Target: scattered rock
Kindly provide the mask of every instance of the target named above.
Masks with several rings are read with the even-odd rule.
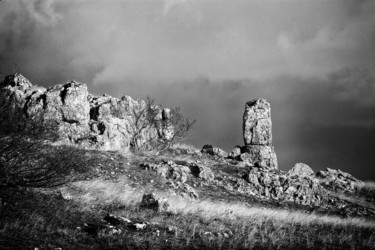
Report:
[[[198,194],[195,190],[195,189],[188,185],[189,184],[184,184],[182,189],[181,196],[185,197],[183,198],[195,199],[199,199],[199,195]]]
[[[106,215],[103,219],[107,222],[113,225],[127,224],[131,223],[131,220],[128,219],[120,216],[116,216],[112,214],[107,214],[109,215]]]
[[[214,155],[223,158],[227,158],[229,156],[227,152],[226,153],[223,149],[216,147],[212,147],[214,146],[208,144],[203,146],[201,152],[204,153],[211,155]]]
[[[137,230],[142,230],[146,228],[147,226],[147,224],[145,223],[135,223],[131,225],[133,226],[133,228]]]
[[[172,161],[163,161],[159,163],[142,163],[140,166],[146,169],[155,171],[157,173],[166,179],[171,179],[179,181],[183,183],[187,181],[189,173],[191,172],[189,167],[183,165],[179,165]]]
[[[192,163],[189,165],[191,172],[195,177],[200,178],[206,181],[212,181],[214,178],[215,177],[213,171],[207,166],[203,164],[197,163]]]
[[[230,158],[235,159],[241,155],[241,146],[235,146],[231,153],[229,155]]]
[[[170,204],[166,198],[160,197],[154,193],[150,193],[152,194],[144,194],[141,202],[140,207],[143,208],[151,209],[158,212],[175,214],[177,213],[176,208],[175,208]]]

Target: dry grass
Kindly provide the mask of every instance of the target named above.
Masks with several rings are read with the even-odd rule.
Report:
[[[71,200],[63,200],[52,196],[44,195],[34,191],[23,195],[10,195],[14,201],[10,209],[0,209],[0,249],[10,249],[31,248],[52,249],[59,246],[65,249],[187,249],[195,248],[232,249],[372,249],[375,244],[375,221],[358,218],[345,218],[277,208],[265,208],[237,202],[226,202],[215,200],[187,200],[155,188],[150,182],[151,177],[157,183],[155,176],[148,172],[139,172],[138,175],[121,176],[115,180],[98,179],[75,182],[61,188],[62,193]],[[111,235],[104,231],[94,236],[75,229],[85,223],[101,224],[104,215],[109,213],[123,216],[135,221],[147,221],[151,223],[145,230],[135,231],[123,226],[121,234]],[[144,193],[157,191],[168,199],[177,210],[177,215],[159,213],[145,209],[140,209],[138,205]],[[174,226],[180,229],[172,233],[167,231],[168,226]],[[134,187],[134,177],[140,183],[142,175],[142,187]]]
[[[306,212],[290,211],[284,209],[266,208],[255,206],[250,207],[242,203],[231,203],[208,200],[190,200],[184,199],[178,196],[174,196],[168,193],[158,193],[167,198],[170,202],[177,210],[180,214],[194,214],[207,219],[219,218],[232,220],[232,221],[256,218],[262,220],[273,220],[282,223],[297,223],[301,225],[310,225],[315,224],[365,228],[371,228],[375,229],[375,222],[366,220],[359,218],[343,218],[336,216],[327,215],[307,214]],[[73,183],[76,190],[80,190],[76,199],[86,204],[92,204],[96,203],[105,204],[117,203],[126,206],[136,206],[141,200],[143,193],[127,185],[128,181],[125,177],[117,182],[106,181],[102,180],[84,181]]]
[[[173,145],[172,148],[175,149],[182,149],[189,150],[193,152],[196,151],[200,151],[199,149],[194,146],[190,144],[181,143],[177,143]]]
[[[178,215],[172,216],[138,209],[138,205],[143,193],[127,185],[127,180],[123,179],[115,183],[101,180],[76,182],[71,188],[75,194],[75,199],[81,203],[80,207],[87,209],[100,206],[104,210],[112,209],[111,212],[130,218],[142,218],[155,224],[164,226],[175,225],[182,229],[171,238],[165,234],[157,239],[151,234],[137,235],[137,245],[150,240],[159,242],[154,246],[160,247],[160,239],[164,237],[173,246],[198,247],[207,246],[215,248],[279,248],[283,249],[292,247],[302,249],[326,248],[330,249],[339,248],[371,248],[375,242],[375,222],[359,218],[344,218],[336,216],[310,214],[299,211],[291,211],[273,208],[251,207],[241,203],[228,203],[211,200],[187,200],[166,193],[162,193],[178,211]],[[228,238],[222,237],[223,233],[234,233]]]

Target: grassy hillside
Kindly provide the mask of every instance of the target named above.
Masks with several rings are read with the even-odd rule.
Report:
[[[205,180],[198,176],[189,175],[186,181],[180,183],[174,178],[165,177],[159,172],[142,167],[142,163],[147,162],[173,161],[181,164],[191,161],[199,161],[210,167],[216,177],[231,176],[237,179],[243,169],[229,161],[206,155],[200,155],[194,148],[187,146],[180,146],[175,149],[158,156],[140,155],[122,155],[117,153],[94,151],[85,151],[85,157],[90,158],[90,169],[78,179],[57,188],[23,188],[9,187],[1,189],[0,228],[0,249],[189,249],[373,249],[375,245],[375,220],[371,214],[357,214],[350,216],[338,208],[306,206],[269,199],[262,199],[220,186],[217,182]],[[337,197],[369,211],[374,208],[373,197],[373,184],[360,184],[356,194],[332,193]],[[166,198],[171,206],[175,208],[176,213],[159,212],[139,207],[143,194],[153,192]],[[194,189],[200,199],[183,195],[187,185]]]

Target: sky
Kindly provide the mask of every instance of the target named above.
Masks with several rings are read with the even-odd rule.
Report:
[[[230,0],[66,0],[2,0],[0,4],[0,63],[1,77],[18,71],[35,83],[47,87],[74,79],[86,83],[90,92],[100,95],[105,93],[118,97],[126,94],[136,98],[153,97],[157,103],[170,107],[179,106],[185,116],[198,120],[190,135],[188,142],[200,148],[205,144],[211,144],[229,151],[236,145],[243,145],[242,132],[242,115],[247,101],[259,98],[266,98],[272,106],[273,142],[278,157],[280,170],[289,170],[296,162],[303,162],[309,165],[316,171],[330,167],[349,172],[358,178],[375,180],[375,1],[367,0]]]

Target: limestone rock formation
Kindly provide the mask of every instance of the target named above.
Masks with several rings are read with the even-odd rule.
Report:
[[[252,146],[248,146],[245,148],[246,152],[240,155],[239,158],[250,166],[256,166],[264,168],[278,168],[276,153],[274,152],[274,148],[271,146],[258,145],[254,145]]]
[[[80,144],[99,149],[129,151],[132,139],[137,132],[136,117],[139,114],[145,109],[147,103],[143,100],[135,100],[128,96],[124,96],[120,99],[112,97],[108,95],[96,96],[89,94],[87,89],[87,85],[73,81],[48,88],[48,89],[31,84],[30,81],[20,74],[15,74],[6,77],[0,84],[0,120],[3,122],[19,117],[29,118],[37,114],[41,114],[44,120],[52,120],[58,122],[58,132],[60,140],[71,143]],[[173,137],[174,129],[171,123],[171,113],[170,109],[159,109],[160,116],[154,126],[144,130],[136,137],[136,142],[141,144],[152,139],[156,139],[169,140]]]
[[[354,177],[348,173],[344,172],[339,169],[335,169],[327,168],[326,171],[320,171],[317,173],[317,177],[323,179],[322,183],[326,188],[337,191],[346,192],[352,193],[355,192],[355,183],[359,183],[362,182]]]
[[[306,177],[310,176],[310,177],[314,176],[314,171],[307,165],[303,163],[296,163],[293,168],[288,171],[288,175],[291,176],[298,176],[302,177],[306,176]]]
[[[318,206],[323,202],[328,202],[328,194],[320,184],[318,180],[312,176],[289,175],[279,170],[273,169],[266,169],[252,168],[244,175],[244,179],[253,186],[253,190],[258,196],[268,198],[285,201],[294,202],[298,204]]]
[[[262,99],[246,102],[245,111],[243,117],[243,131],[244,141],[246,146],[259,145],[272,145],[272,133],[271,128],[272,124],[271,119],[271,109],[270,105],[266,100]]]
[[[272,133],[271,110],[270,104],[265,99],[257,99],[246,103],[243,118],[243,134],[245,146],[244,149],[244,154],[241,154],[240,158],[247,161],[251,165],[257,165],[266,168],[278,168],[277,159],[276,154],[272,145]]]
[[[184,183],[186,182],[191,171],[189,167],[177,164],[172,161],[163,161],[160,163],[153,163],[149,162],[143,163],[142,162],[141,167],[145,169],[154,171],[161,176],[166,179],[171,179],[179,182]]]

